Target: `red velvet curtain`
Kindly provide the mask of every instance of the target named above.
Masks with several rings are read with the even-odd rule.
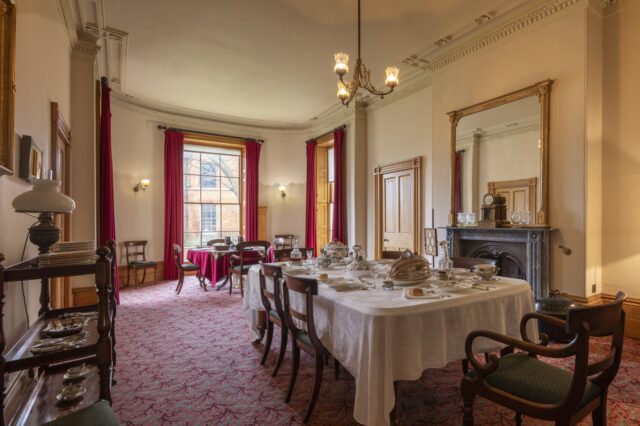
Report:
[[[317,142],[314,140],[309,140],[306,145],[307,172],[306,181],[306,207],[305,230],[305,247],[309,248],[313,248],[315,254],[317,254],[316,249],[317,242],[316,239],[316,175],[315,171],[316,147]]]
[[[184,133],[169,129],[165,131],[164,162],[165,173],[164,178],[165,193],[164,218],[164,280],[174,280],[178,279],[179,273],[175,263],[173,248],[173,244],[177,244],[182,247],[183,245],[183,167]]]
[[[341,242],[346,244],[345,225],[345,190],[344,149],[344,143],[345,133],[344,128],[339,128],[334,131],[334,189],[333,212],[332,235],[332,240]]]
[[[454,163],[455,171],[455,180],[454,184],[455,192],[455,199],[454,212],[458,213],[462,211],[462,162],[464,151],[459,151],[455,153],[455,165]]]
[[[98,195],[100,212],[99,216],[100,220],[98,232],[98,241],[100,246],[105,246],[107,241],[112,239],[115,240],[115,225],[114,202],[113,177],[112,156],[111,133],[110,89],[103,79],[101,90],[101,111],[99,159],[99,191]],[[118,305],[119,303],[119,284],[118,269],[116,266],[113,281],[113,289]]]
[[[258,240],[258,214],[259,192],[259,163],[261,144],[252,140],[247,140],[245,144],[246,148],[246,171],[245,212],[245,238],[247,241]]]

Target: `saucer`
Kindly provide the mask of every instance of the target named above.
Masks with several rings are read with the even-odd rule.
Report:
[[[77,400],[85,394],[87,390],[85,386],[81,384],[73,384],[75,385],[70,385],[63,388],[61,392],[57,394],[56,399],[61,402],[71,402]]]

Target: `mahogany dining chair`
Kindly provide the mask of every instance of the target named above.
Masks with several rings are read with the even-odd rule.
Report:
[[[190,263],[183,263],[182,252],[181,246],[177,244],[173,244],[174,255],[175,263],[179,273],[179,279],[176,288],[175,292],[179,295],[181,291],[184,282],[184,278],[185,272],[195,272],[200,285],[206,292],[206,285],[204,281],[204,277],[200,277],[200,266],[196,264]]]
[[[248,241],[236,244],[236,249],[237,253],[229,256],[229,273],[228,277],[230,285],[229,286],[229,294],[232,294],[233,284],[232,276],[238,276],[241,296],[244,297],[243,281],[243,277],[247,275],[250,267],[254,264],[262,262],[266,257],[267,251],[270,245],[268,241],[257,240],[255,241]]]
[[[290,401],[295,384],[299,367],[300,349],[315,357],[315,366],[314,385],[309,403],[304,416],[304,423],[308,422],[318,397],[322,381],[325,359],[330,354],[318,337],[314,322],[313,296],[318,294],[318,285],[317,280],[313,279],[293,277],[285,274],[283,289],[283,298],[284,316],[292,341],[291,345],[292,355],[292,365],[289,383],[285,399],[285,404]],[[302,312],[291,306],[291,292],[303,297],[305,312]],[[334,356],[335,368],[335,377],[338,378],[339,370],[339,363]],[[294,319],[303,322],[307,329],[299,328]]]
[[[286,324],[282,302],[281,288],[282,274],[282,268],[276,265],[262,264],[259,274],[260,294],[264,309],[267,314],[267,321],[266,340],[263,355],[261,361],[261,365],[265,364],[270,349],[273,337],[274,325],[281,327],[281,338],[279,355],[273,371],[272,376],[276,375],[280,367],[285,356],[288,338],[288,329]],[[273,283],[273,291],[268,291],[266,278],[270,278]]]

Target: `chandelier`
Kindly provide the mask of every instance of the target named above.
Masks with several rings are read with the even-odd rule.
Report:
[[[351,82],[344,81],[344,76],[349,72],[348,61],[350,56],[346,53],[342,52],[334,54],[335,62],[334,70],[339,77],[337,97],[341,100],[343,105],[347,106],[355,96],[358,89],[362,88],[373,94],[382,98],[392,92],[399,83],[398,76],[400,70],[396,67],[389,67],[385,69],[386,75],[385,86],[389,89],[385,91],[376,89],[370,81],[370,71],[363,62],[361,56],[361,13],[360,0],[358,0],[358,54],[354,74]]]

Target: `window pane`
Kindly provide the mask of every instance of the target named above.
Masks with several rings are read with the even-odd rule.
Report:
[[[211,154],[201,154],[201,174],[209,176],[219,176],[218,168],[219,162],[220,162],[219,155]]]
[[[218,187],[219,181],[219,177],[215,176],[203,176],[205,175],[201,176],[201,184],[203,189],[217,189]]]
[[[186,204],[186,213],[184,223],[184,228],[185,232],[200,232],[201,224],[201,215],[200,204]]]
[[[201,204],[201,228],[202,232],[213,232],[218,230],[218,216],[218,205],[208,204]]]
[[[239,203],[239,182],[238,178],[221,177],[221,203]]]
[[[229,232],[240,233],[240,206],[236,204],[237,205],[221,205],[220,207],[222,212],[221,219],[221,224],[220,228],[222,231]]]
[[[327,153],[328,159],[328,181],[332,182],[333,181],[335,180],[335,175],[334,154],[334,148],[329,148]]]
[[[240,163],[240,156],[235,156],[221,155],[220,171],[222,176],[233,177],[239,177]]]
[[[200,234],[198,231],[197,233],[185,232],[184,237],[184,242],[185,252],[187,248],[192,248],[201,245],[203,245],[200,239]]]
[[[218,189],[212,189],[204,188],[203,186],[202,193],[202,197],[201,201],[204,203],[219,203],[220,201],[220,190]],[[203,179],[205,178],[204,176]],[[215,178],[218,179],[220,178]]]
[[[185,151],[183,155],[184,160],[183,169],[183,173],[188,174],[193,174],[197,175],[200,174],[200,154],[192,152]]]
[[[240,150],[210,146],[185,145],[183,161],[184,185],[184,242],[185,248],[200,246],[212,239],[221,238],[227,235],[235,236],[240,234],[241,211],[240,186],[241,180],[239,176],[242,169],[240,161],[243,161]]]

